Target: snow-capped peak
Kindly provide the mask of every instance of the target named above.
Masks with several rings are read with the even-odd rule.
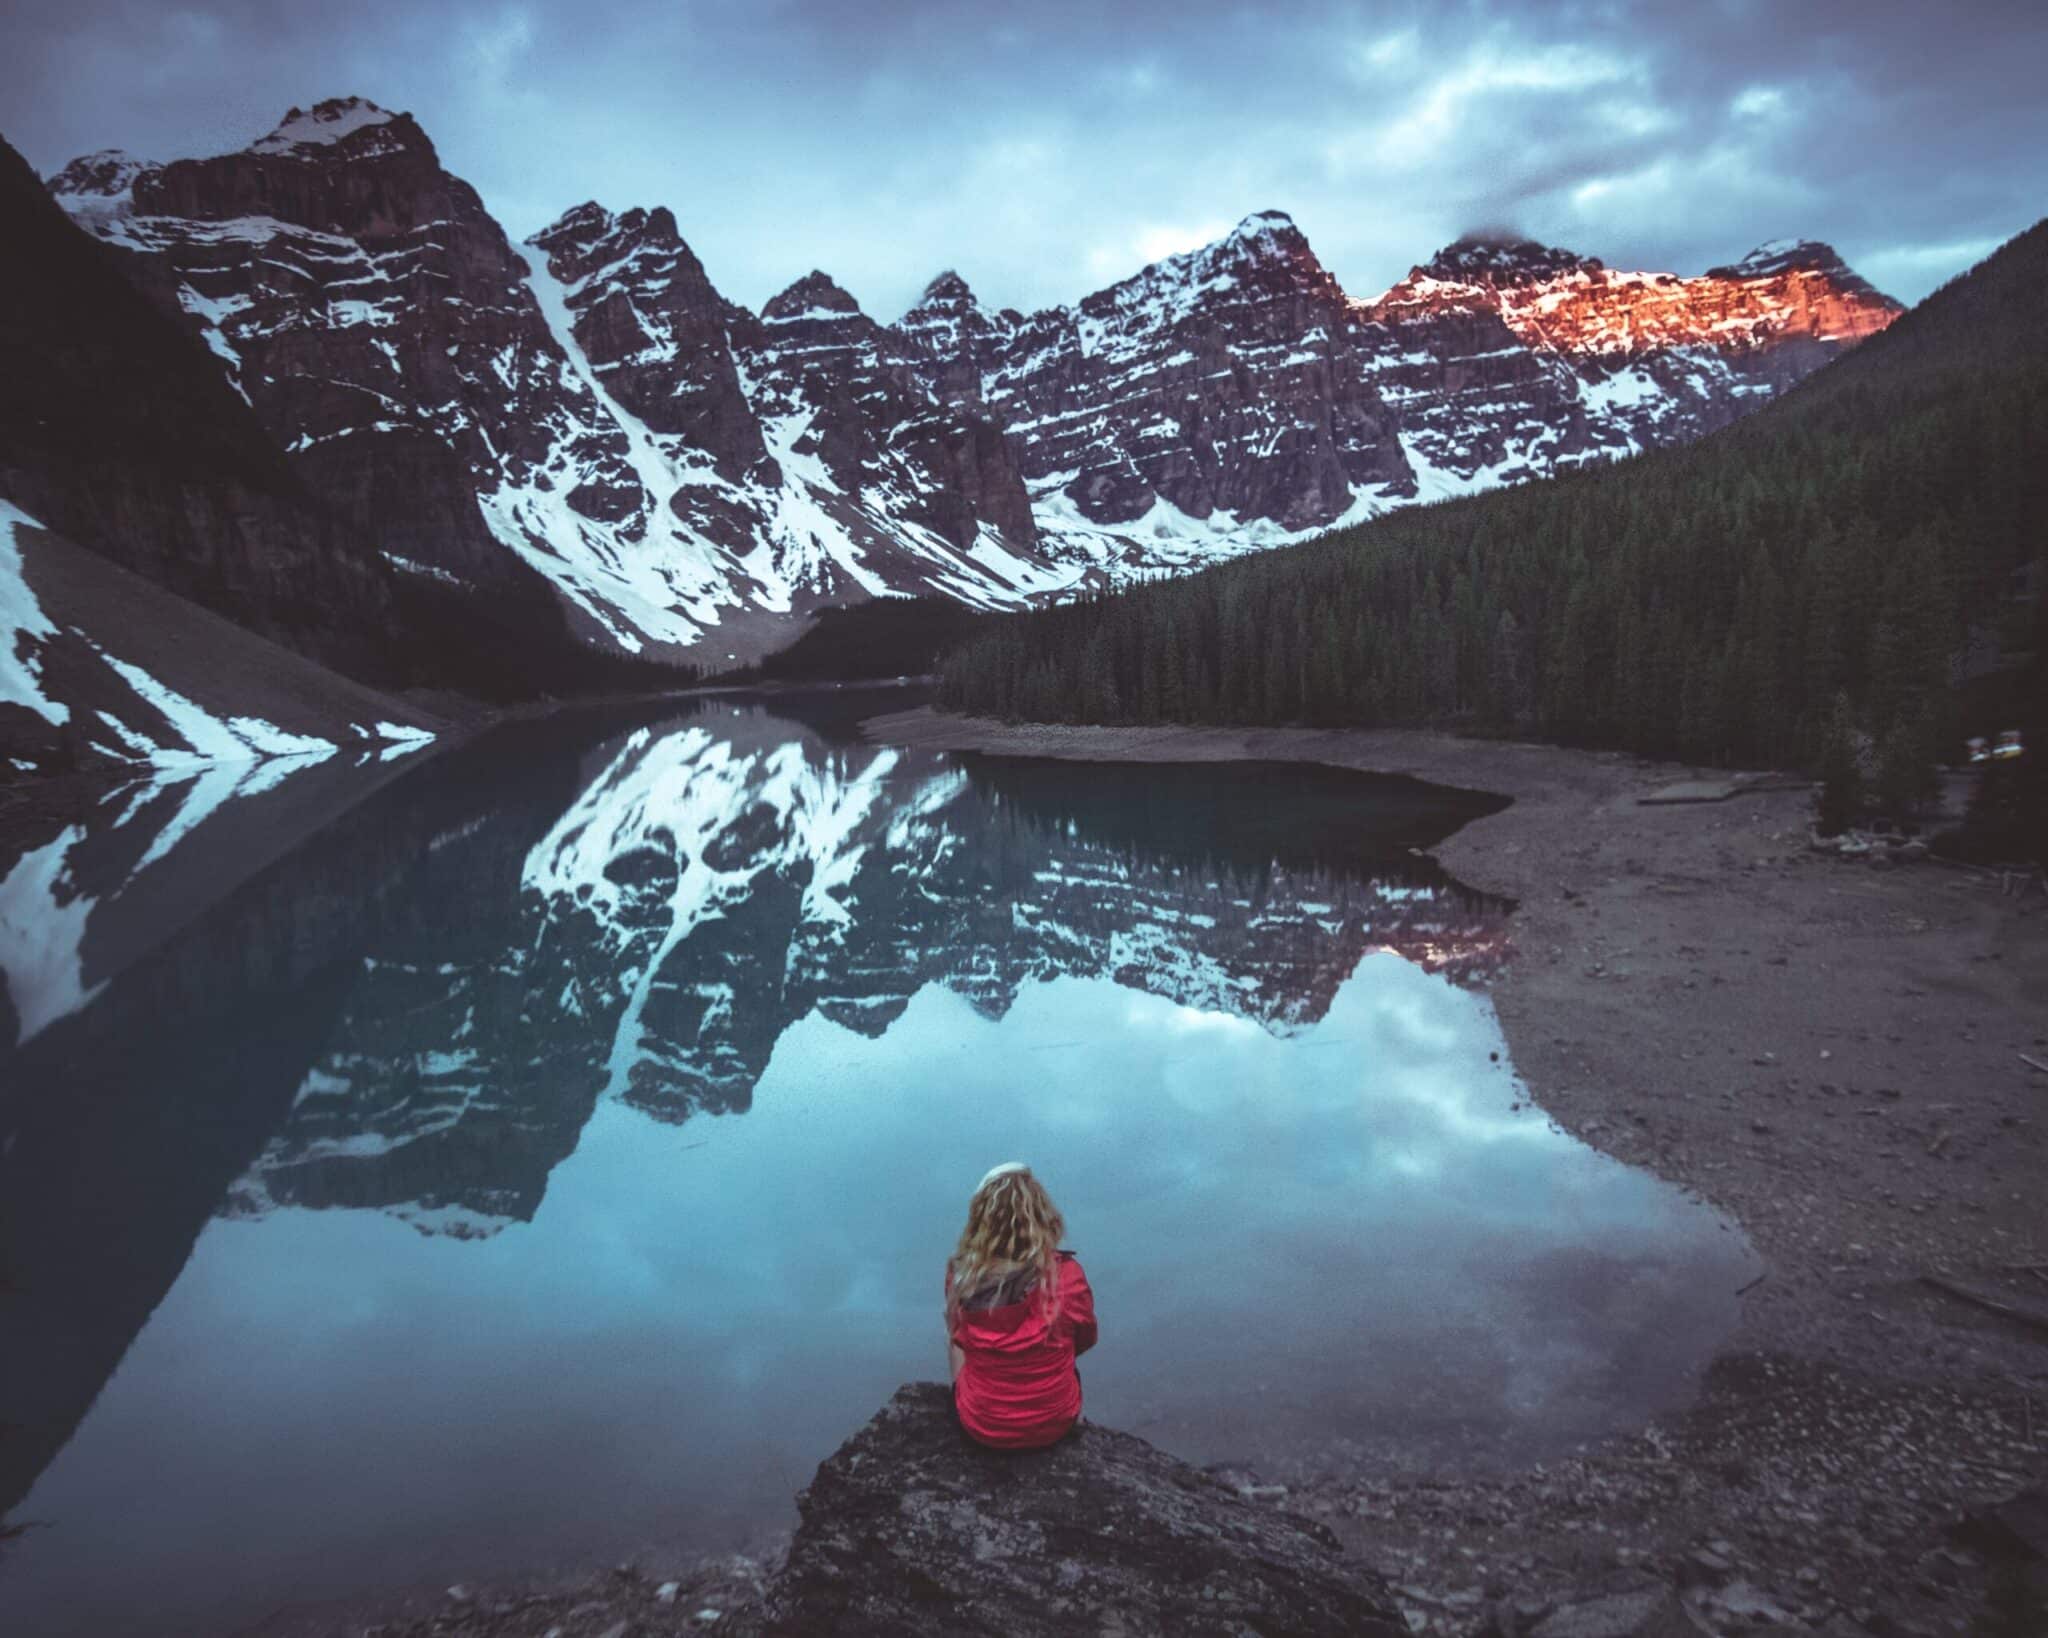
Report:
[[[1508,234],[1484,232],[1463,235],[1439,251],[1429,262],[1415,269],[1410,277],[1426,277],[1448,282],[1479,283],[1493,285],[1538,281],[1577,271],[1597,271],[1604,265],[1596,259]]]
[[[827,315],[855,316],[861,311],[853,297],[822,271],[814,270],[769,300],[762,310],[762,317],[769,322],[785,322],[810,316]]]
[[[292,107],[281,123],[267,136],[252,144],[249,151],[264,154],[287,153],[311,147],[330,147],[365,129],[387,125],[401,117],[357,96],[324,100],[308,110]]]
[[[1262,211],[1246,217],[1224,237],[1203,246],[1162,258],[1130,278],[1084,299],[1078,310],[1084,313],[1145,310],[1162,323],[1182,317],[1203,299],[1241,290],[1249,279],[1262,284],[1274,277],[1334,293],[1337,287],[1290,216],[1281,211]]]
[[[133,189],[138,178],[161,170],[163,166],[111,148],[77,157],[48,179],[48,191],[74,219],[91,228],[104,227],[129,214],[133,207]]]
[[[979,364],[972,362],[989,345],[989,337],[1010,334],[1021,320],[1014,312],[991,314],[958,271],[948,269],[931,280],[917,300],[893,326],[898,337],[926,355],[949,361],[961,371],[956,385],[978,376]]]
[[[1776,239],[1762,244],[1735,263],[1709,270],[1709,277],[1734,278],[1754,278],[1769,277],[1792,271],[1816,271],[1833,273],[1845,269],[1841,259],[1831,246],[1823,242],[1810,240]]]
[[[1231,264],[1267,267],[1298,267],[1312,271],[1318,280],[1324,275],[1305,236],[1287,213],[1275,209],[1249,214],[1220,240],[1193,253],[1195,258],[1213,265]]]
[[[127,194],[140,174],[162,168],[157,163],[142,159],[117,149],[107,149],[77,157],[49,178],[48,189],[55,195],[91,195],[113,197]]]
[[[974,305],[977,300],[970,287],[957,271],[947,269],[930,281],[913,309],[945,305]]]
[[[611,213],[595,201],[587,201],[567,210],[546,227],[530,236],[528,243],[552,250],[564,246],[586,247],[603,238],[613,229],[615,219]]]
[[[1299,230],[1290,215],[1280,210],[1267,210],[1252,213],[1239,222],[1227,237],[1227,242],[1255,242],[1289,235],[1300,237]]]

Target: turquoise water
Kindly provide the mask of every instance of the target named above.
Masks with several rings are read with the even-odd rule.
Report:
[[[0,1060],[11,1340],[0,1383],[28,1436],[0,1446],[10,1519],[43,1521],[0,1562],[0,1622],[11,1632],[211,1631],[296,1601],[683,1548],[743,1546],[786,1524],[809,1471],[904,1379],[941,1375],[940,1272],[974,1181],[996,1160],[1028,1159],[1055,1194],[1097,1291],[1104,1339],[1084,1370],[1089,1412],[1193,1458],[1295,1472],[1367,1458],[1459,1464],[1538,1457],[1672,1403],[1730,1324],[1749,1253],[1713,1213],[1562,1135],[1520,1093],[1484,985],[1511,949],[1511,908],[1459,887],[1416,851],[1497,803],[1402,782],[1303,768],[1100,768],[955,759],[846,743],[823,714],[783,700],[631,725],[588,719],[503,735],[404,772],[170,929],[146,878],[238,823],[230,804],[131,876],[105,831],[1,865],[11,911],[56,930],[6,971],[37,1027]],[[142,952],[102,972],[100,950]]]

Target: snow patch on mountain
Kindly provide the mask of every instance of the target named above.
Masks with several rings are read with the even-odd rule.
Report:
[[[50,192],[73,219],[89,231],[104,232],[133,212],[133,190],[139,177],[162,170],[162,166],[114,148],[77,157],[46,181]]]
[[[568,497],[596,475],[571,438],[552,445],[546,465],[526,482],[505,482],[479,500],[493,533],[601,624],[621,648],[638,654],[648,641],[685,648],[719,620],[720,608],[735,605],[728,562],[718,548],[675,518],[663,503],[683,485],[684,472],[652,433],[608,394],[576,342],[565,290],[537,256],[527,283],[560,353],[565,380],[581,387],[607,426],[625,439],[628,464],[640,487],[636,541],[626,541],[620,526],[588,518],[569,505]]]
[[[291,153],[301,149],[329,147],[364,129],[388,124],[397,116],[365,99],[346,97],[322,101],[307,111],[294,107],[270,134],[250,145],[249,152],[268,154]]]
[[[43,694],[38,649],[58,632],[57,626],[45,615],[25,579],[21,553],[14,534],[17,528],[41,529],[41,525],[6,499],[0,499],[0,702],[21,706],[60,726],[69,719],[69,707]]]
[[[1400,437],[1403,452],[1414,474],[1417,488],[1415,504],[1427,504],[1474,495],[1503,485],[1510,471],[1523,464],[1517,456],[1509,455],[1491,464],[1476,464],[1463,471],[1432,459],[1422,438],[1404,432]]]
[[[322,757],[332,755],[337,747],[329,741],[290,733],[255,717],[216,718],[182,694],[164,684],[140,668],[119,659],[100,648],[101,657],[139,698],[158,711],[183,741],[182,745],[155,745],[146,759],[172,765],[206,762],[243,762],[271,756]],[[139,734],[138,730],[126,729],[124,734]]]
[[[1034,485],[1034,506],[1049,553],[1071,563],[1070,581],[1091,573],[1105,583],[1121,584],[1157,576],[1192,572],[1204,566],[1312,539],[1332,529],[1365,522],[1403,503],[1379,490],[1359,488],[1349,507],[1330,522],[1290,529],[1268,518],[1243,518],[1218,508],[1205,517],[1193,517],[1157,494],[1143,515],[1129,522],[1106,524],[1091,520],[1057,479],[1040,490]]]

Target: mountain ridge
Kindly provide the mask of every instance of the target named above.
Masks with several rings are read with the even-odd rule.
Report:
[[[79,226],[129,256],[135,277],[201,337],[313,494],[380,546],[401,579],[492,601],[525,569],[542,582],[579,639],[604,652],[714,666],[750,660],[795,638],[816,611],[885,595],[941,595],[986,610],[1019,609],[1243,555],[1413,503],[1541,477],[1693,437],[1745,414],[1896,314],[1822,246],[1791,241],[1696,278],[1614,272],[1596,259],[1495,235],[1459,239],[1379,298],[1348,296],[1285,211],[1252,211],[1216,242],[1164,258],[1076,302],[1027,314],[985,305],[955,270],[940,273],[894,324],[876,320],[824,270],[812,270],[751,311],[721,294],[666,206],[579,204],[516,247],[467,183],[447,173],[419,121],[357,97],[291,109],[273,131],[231,154],[157,164],[106,150],[71,162],[48,185]]]
[[[941,700],[948,708],[1011,720],[1454,727],[1707,765],[1814,768],[1833,758],[1867,770],[1879,803],[1910,814],[1964,735],[2038,717],[2040,655],[2048,652],[2042,547],[2048,512],[2040,452],[2048,437],[2048,355],[2038,291],[2048,252],[2047,221],[2027,230],[1846,357],[1716,434],[1630,462],[1376,519],[1265,560],[981,626],[941,667]],[[1508,329],[1492,291],[1446,303],[1435,322]],[[1823,276],[1773,251],[1733,282],[1735,290]]]

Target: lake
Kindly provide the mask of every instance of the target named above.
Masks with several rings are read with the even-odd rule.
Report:
[[[1088,1413],[1193,1459],[1290,1474],[1370,1460],[1458,1467],[1540,1459],[1679,1403],[1734,1317],[1753,1254],[1723,1218],[1556,1130],[1516,1080],[1485,984],[1513,952],[1513,907],[1448,879],[1426,850],[1501,801],[1398,779],[1293,765],[1115,766],[944,756],[859,743],[846,722],[901,700],[852,694],[690,701],[514,724],[438,755],[161,778],[111,793],[87,821],[29,829],[0,861],[0,1515],[34,1526],[0,1551],[0,1624],[10,1635],[214,1632],[300,1600],[758,1542],[793,1522],[793,1492],[902,1380],[944,1375],[940,1276],[974,1182],[996,1161],[1028,1160],[1055,1194],[1097,1292],[1103,1343],[1084,1365]]]

